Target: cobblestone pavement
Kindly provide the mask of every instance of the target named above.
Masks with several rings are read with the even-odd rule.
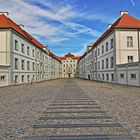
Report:
[[[58,80],[50,81],[31,85],[24,85],[12,87],[0,88],[0,127],[3,129],[0,129],[0,139],[5,140],[63,140],[98,140],[96,139],[107,140],[111,139],[114,140],[122,140],[139,139],[140,129],[139,116],[140,118],[140,88],[122,86],[104,83],[100,83],[96,82],[77,79],[62,79]]]

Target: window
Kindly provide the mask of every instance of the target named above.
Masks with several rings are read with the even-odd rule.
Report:
[[[37,59],[39,59],[39,52],[37,52]]]
[[[36,80],[35,79],[35,75],[33,75],[32,81]]]
[[[23,54],[24,52],[24,44],[21,44],[21,50]]]
[[[97,57],[97,51],[95,51],[95,57]]]
[[[65,73],[65,68],[64,71]]]
[[[111,74],[111,81],[114,81],[114,74]]]
[[[18,83],[18,77],[19,76],[15,75],[15,82]]]
[[[98,57],[100,54],[100,49],[98,47]]]
[[[102,74],[102,80],[104,80],[104,74]]]
[[[132,63],[133,61],[133,56],[128,56],[128,63]]]
[[[104,44],[102,47],[102,54],[104,54]]]
[[[108,42],[106,42],[106,53],[108,50]]]
[[[25,81],[24,76],[23,74],[21,78],[22,82],[24,82]]]
[[[106,68],[108,68],[108,57],[106,60]]]
[[[106,79],[108,82],[109,78],[109,74],[106,74]]]
[[[31,62],[27,61],[27,70],[30,70],[30,63]]]
[[[21,69],[24,70],[24,60],[22,60]]]
[[[63,66],[65,67],[65,63]]]
[[[32,55],[34,58],[35,54],[35,51],[33,49],[32,51]]]
[[[15,58],[15,69],[18,69],[18,60],[19,59]]]
[[[6,80],[6,76],[0,76],[0,81],[5,81]]]
[[[33,61],[32,66],[34,72],[35,70],[35,63]]]
[[[114,66],[114,59],[115,58],[111,57],[111,68],[115,67]]]
[[[133,37],[131,36],[127,36],[127,47],[133,47]]]
[[[120,79],[124,79],[124,74],[120,74]]]
[[[99,81],[101,78],[99,73],[98,76]]]
[[[130,79],[132,80],[136,80],[136,74],[130,74]]]
[[[18,51],[18,42],[19,41],[15,40],[15,50]]]
[[[95,70],[97,70],[97,63],[95,61]]]
[[[113,48],[114,44],[112,43],[114,43],[112,38],[111,40],[111,50]]]
[[[100,62],[98,60],[98,68],[100,71]]]
[[[27,81],[30,82],[30,75],[27,76]]]
[[[104,69],[104,60],[102,60],[102,69]]]
[[[29,50],[30,52],[28,45],[27,48],[27,55],[30,55],[30,53]]]
[[[44,54],[42,54],[42,55],[42,59],[44,62],[45,58]]]

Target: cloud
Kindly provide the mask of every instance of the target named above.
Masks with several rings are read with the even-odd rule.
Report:
[[[72,54],[74,54],[76,56],[80,56],[86,52],[87,48],[87,46],[92,44],[93,42],[93,40],[89,39],[91,40],[89,40],[85,43],[82,44],[82,48],[77,52]]]
[[[79,41],[81,39],[82,41],[81,35],[84,35],[89,36],[93,38],[95,37],[96,38],[100,36],[101,34],[100,32],[92,28],[90,28],[86,26],[81,23],[76,22],[76,20],[72,20],[79,18],[93,20],[97,19],[98,18],[94,16],[92,16],[86,12],[82,11],[77,11],[74,7],[73,5],[65,4],[55,4],[51,1],[37,0],[31,0],[30,3],[26,0],[8,0],[10,1],[1,0],[1,4],[2,10],[7,11],[10,13],[10,18],[14,20],[16,23],[25,25],[25,30],[26,30],[33,35],[34,35],[35,38],[40,39],[41,42],[44,43],[55,46],[60,45],[62,45],[68,41],[77,40]],[[40,5],[35,3],[35,2],[39,2],[41,4]],[[104,20],[100,15],[100,20]],[[53,24],[53,23],[57,22],[58,24],[57,25]],[[82,52],[81,49],[78,53]]]
[[[85,34],[89,34],[95,37],[98,37],[102,34],[101,33],[97,31],[87,27],[83,25],[72,22],[65,22],[64,24],[69,27],[78,32],[77,33],[77,34],[84,33]]]
[[[130,0],[131,4],[135,7],[136,5],[134,1],[135,0]]]

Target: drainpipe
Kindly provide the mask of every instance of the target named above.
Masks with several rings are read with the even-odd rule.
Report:
[[[139,32],[140,30],[138,30],[138,52],[139,64],[138,63],[139,67],[138,70],[139,68],[139,87],[140,85],[140,39]]]
[[[140,62],[140,40],[139,37],[140,39],[139,32],[140,30],[138,30],[138,54],[139,64]]]

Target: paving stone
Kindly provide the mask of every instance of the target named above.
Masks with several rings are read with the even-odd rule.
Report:
[[[12,87],[3,88],[0,91],[0,126],[3,130],[0,130],[0,139],[4,140],[8,140],[12,139],[19,140],[25,139],[30,140],[35,140],[52,139],[56,140],[63,139],[68,140],[72,139],[81,140],[100,139],[127,140],[136,138],[139,139],[139,128],[138,130],[139,123],[138,119],[130,120],[129,116],[133,119],[132,114],[137,118],[139,110],[134,109],[139,106],[140,106],[139,98],[140,96],[135,92],[136,88],[128,89],[124,87],[119,89],[116,85],[100,84],[95,82],[79,80],[80,79],[60,79],[62,80],[57,80],[30,85],[24,85]],[[126,91],[129,92],[133,91],[133,95],[126,96]],[[117,116],[115,112],[120,112]],[[126,114],[122,116],[120,114]],[[108,90],[111,88],[113,90]],[[131,105],[136,107],[131,107]]]

